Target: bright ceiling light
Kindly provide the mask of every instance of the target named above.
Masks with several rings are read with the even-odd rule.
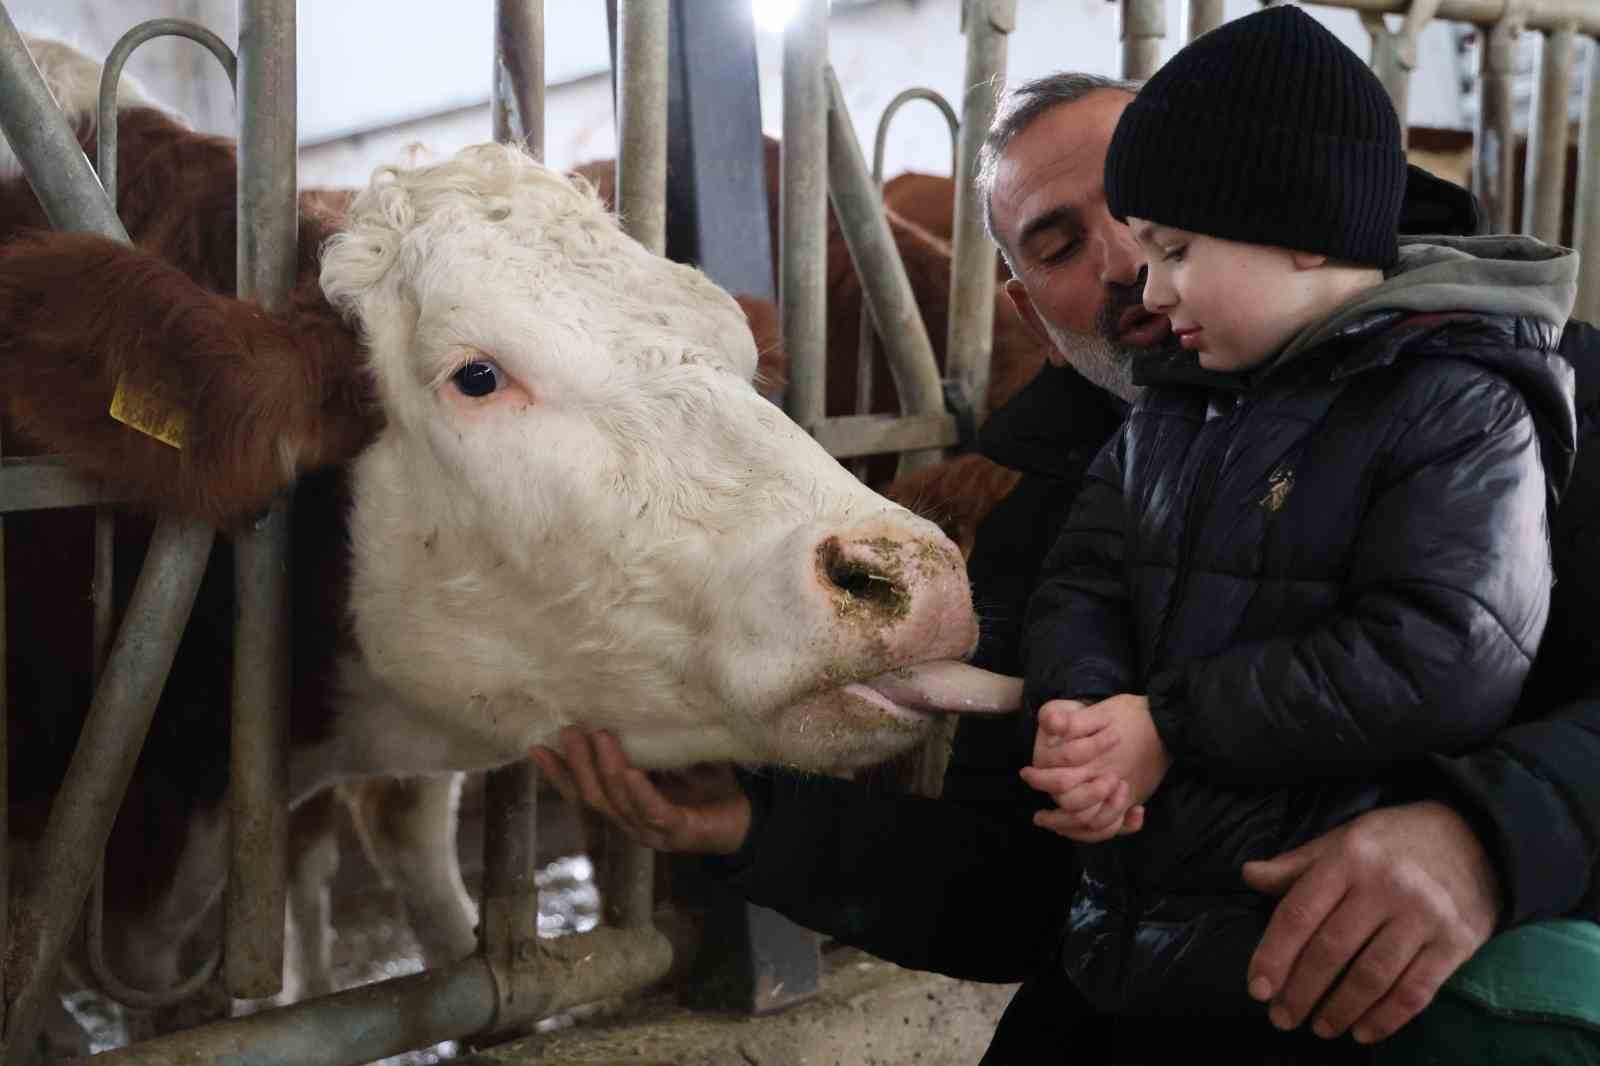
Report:
[[[782,32],[794,16],[799,7],[801,0],[752,0],[752,8],[756,28],[762,32],[777,33]]]

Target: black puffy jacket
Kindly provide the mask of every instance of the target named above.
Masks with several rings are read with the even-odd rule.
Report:
[[[1481,745],[1510,718],[1546,620],[1551,574],[1545,507],[1556,502],[1571,467],[1575,438],[1571,367],[1554,353],[1572,296],[1572,255],[1521,239],[1483,238],[1407,248],[1394,278],[1294,341],[1274,362],[1252,376],[1208,374],[1183,355],[1144,369],[1155,384],[1096,462],[1029,609],[1024,644],[1028,704],[1059,697],[1094,699],[1122,692],[1147,692],[1157,729],[1175,764],[1153,796],[1143,832],[1083,849],[1084,874],[1067,921],[1062,963],[1090,1000],[1107,1012],[1260,1015],[1244,991],[1244,972],[1273,902],[1242,888],[1239,865],[1292,848],[1376,805],[1423,756]]]

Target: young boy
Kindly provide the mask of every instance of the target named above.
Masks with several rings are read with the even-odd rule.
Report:
[[[1025,634],[1026,702],[1041,712],[1029,784],[1057,798],[1039,823],[1090,845],[1064,934],[1063,966],[1098,1009],[1117,1014],[1262,1018],[1246,987],[1246,967],[1273,903],[1243,886],[1240,865],[1277,854],[1402,793],[1428,756],[1481,743],[1510,716],[1544,625],[1551,577],[1545,522],[1571,467],[1574,430],[1570,367],[1553,353],[1575,295],[1574,255],[1521,238],[1440,239],[1397,247],[1396,230],[1406,171],[1397,119],[1381,86],[1358,58],[1299,8],[1277,6],[1228,24],[1188,45],[1148,82],[1120,120],[1105,166],[1109,210],[1130,226],[1148,255],[1147,307],[1168,315],[1186,353],[1151,357],[1136,373],[1149,388],[1095,465],[1029,608]]]

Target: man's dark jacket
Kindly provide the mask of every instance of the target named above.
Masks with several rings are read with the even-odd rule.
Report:
[[[1417,760],[1482,746],[1510,719],[1546,623],[1552,573],[1545,520],[1567,483],[1575,447],[1571,365],[1555,354],[1574,290],[1575,256],[1524,238],[1482,238],[1408,244],[1390,277],[1295,339],[1271,364],[1250,374],[1206,374],[1189,354],[1149,358],[1141,369],[1151,386],[1093,467],[1029,607],[1024,642],[1027,704],[1142,692],[1172,765],[1147,803],[1144,830],[1082,849],[1084,871],[1067,924],[1062,963],[1083,993],[1107,1014],[1231,1014],[1258,1021],[1262,1007],[1245,993],[1244,973],[1275,903],[1240,884],[1240,866],[1290,850],[1395,796]]]

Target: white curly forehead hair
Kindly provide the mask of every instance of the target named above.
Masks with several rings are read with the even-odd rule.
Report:
[[[323,252],[321,283],[327,298],[366,332],[370,346],[387,351],[441,350],[434,344],[413,345],[419,327],[431,342],[433,329],[422,318],[448,319],[453,304],[476,304],[480,319],[489,312],[483,294],[497,293],[507,320],[517,313],[508,303],[522,304],[522,326],[540,333],[548,348],[610,352],[649,364],[693,362],[717,366],[750,380],[757,358],[744,315],[731,297],[696,270],[658,257],[628,237],[588,183],[549,169],[515,146],[488,144],[466,148],[448,160],[416,167],[384,166],[350,206],[343,231],[329,240]],[[434,361],[423,351],[405,386],[434,383],[452,369],[448,360]],[[527,313],[536,306],[544,311],[534,323]],[[388,367],[378,365],[380,385]]]

